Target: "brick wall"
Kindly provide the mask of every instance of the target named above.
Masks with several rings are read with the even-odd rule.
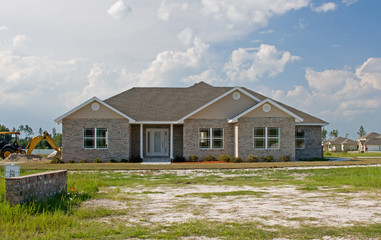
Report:
[[[67,170],[59,170],[61,171],[56,171],[34,174],[20,177],[10,178],[5,178],[6,192],[6,199],[11,205],[20,204],[27,202],[33,197],[38,199],[42,199],[49,196],[53,196],[59,193],[67,193]]]
[[[305,148],[303,149],[296,149],[296,159],[305,159],[318,158],[322,158],[323,152],[321,142],[322,144],[321,131],[321,126],[296,126],[296,130],[300,129],[305,131]]]
[[[183,147],[184,151],[184,155],[187,159],[192,153],[196,155],[200,158],[210,155],[218,157],[222,154],[228,154],[234,157],[234,125],[229,123],[224,119],[189,119],[184,121],[184,126],[183,135],[184,143]],[[212,149],[214,150],[200,149],[199,146],[199,128],[224,128],[224,149]]]
[[[62,144],[63,152],[62,157],[65,162],[73,159],[76,163],[81,159],[85,159],[91,162],[96,158],[106,161],[114,159],[119,161],[124,158],[128,160],[130,151],[130,125],[127,119],[63,119],[62,130],[63,135]],[[83,149],[83,134],[84,128],[108,128],[108,149]]]
[[[295,123],[294,118],[282,117],[247,117],[245,118],[240,118],[238,122],[239,129],[238,131],[239,141],[238,139],[239,147],[239,156],[243,159],[247,158],[251,154],[261,156],[273,155],[275,161],[279,161],[279,157],[282,155],[287,155],[291,157],[291,160],[295,160]],[[254,131],[254,127],[279,127],[280,133],[280,148],[277,150],[254,150],[254,141],[253,137]]]

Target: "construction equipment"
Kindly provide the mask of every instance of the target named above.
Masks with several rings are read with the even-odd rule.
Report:
[[[62,154],[62,147],[60,147],[50,135],[50,134],[45,131],[43,134],[44,135],[38,135],[32,138],[28,143],[26,147],[27,152],[25,153],[29,155],[30,155],[35,147],[36,147],[36,145],[44,139],[46,140],[53,149],[57,151],[57,153],[61,158]]]
[[[53,149],[57,151],[57,155],[62,156],[62,147],[60,147],[50,135],[50,134],[45,131],[42,135],[38,135],[32,138],[28,143],[25,150],[21,149],[21,148],[17,143],[17,135],[21,134],[19,133],[21,132],[0,132],[0,134],[15,134],[16,138],[16,139],[13,143],[7,144],[4,142],[0,142],[0,147],[1,151],[0,154],[2,158],[6,158],[7,157],[12,153],[18,153],[30,155],[34,149],[37,145],[39,143],[44,139],[46,140]]]
[[[24,153],[25,155],[25,151],[18,145],[17,140],[17,136],[21,133],[19,132],[0,132],[0,135],[11,135],[10,142],[2,141],[0,139],[0,155],[3,159],[9,156],[10,154],[15,153]],[[16,138],[15,139],[13,143],[12,144],[12,138]],[[4,141],[6,138],[7,137],[4,137]],[[13,136],[14,134],[14,137]]]

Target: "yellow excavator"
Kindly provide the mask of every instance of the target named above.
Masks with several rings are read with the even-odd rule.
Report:
[[[62,155],[62,147],[60,147],[50,135],[50,134],[45,131],[42,135],[38,135],[32,138],[28,143],[25,150],[21,149],[17,142],[17,135],[21,134],[19,133],[21,132],[0,132],[0,135],[11,135],[11,139],[12,139],[12,135],[15,135],[15,141],[12,143],[7,143],[3,141],[0,141],[0,155],[3,159],[7,158],[10,154],[14,153],[18,153],[30,155],[38,143],[45,139],[53,149],[57,151],[57,154],[60,158]]]

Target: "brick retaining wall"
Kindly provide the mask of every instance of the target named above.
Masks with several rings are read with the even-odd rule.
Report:
[[[60,170],[58,171],[54,171],[35,174],[28,175],[19,177],[9,178],[5,178],[6,192],[6,199],[11,205],[20,204],[27,202],[32,198],[42,199],[46,197],[52,196],[63,192],[67,192],[67,170]]]

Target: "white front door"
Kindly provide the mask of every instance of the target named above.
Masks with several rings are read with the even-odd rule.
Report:
[[[168,129],[147,129],[146,136],[146,140],[147,138],[146,144],[147,156],[168,156]]]

